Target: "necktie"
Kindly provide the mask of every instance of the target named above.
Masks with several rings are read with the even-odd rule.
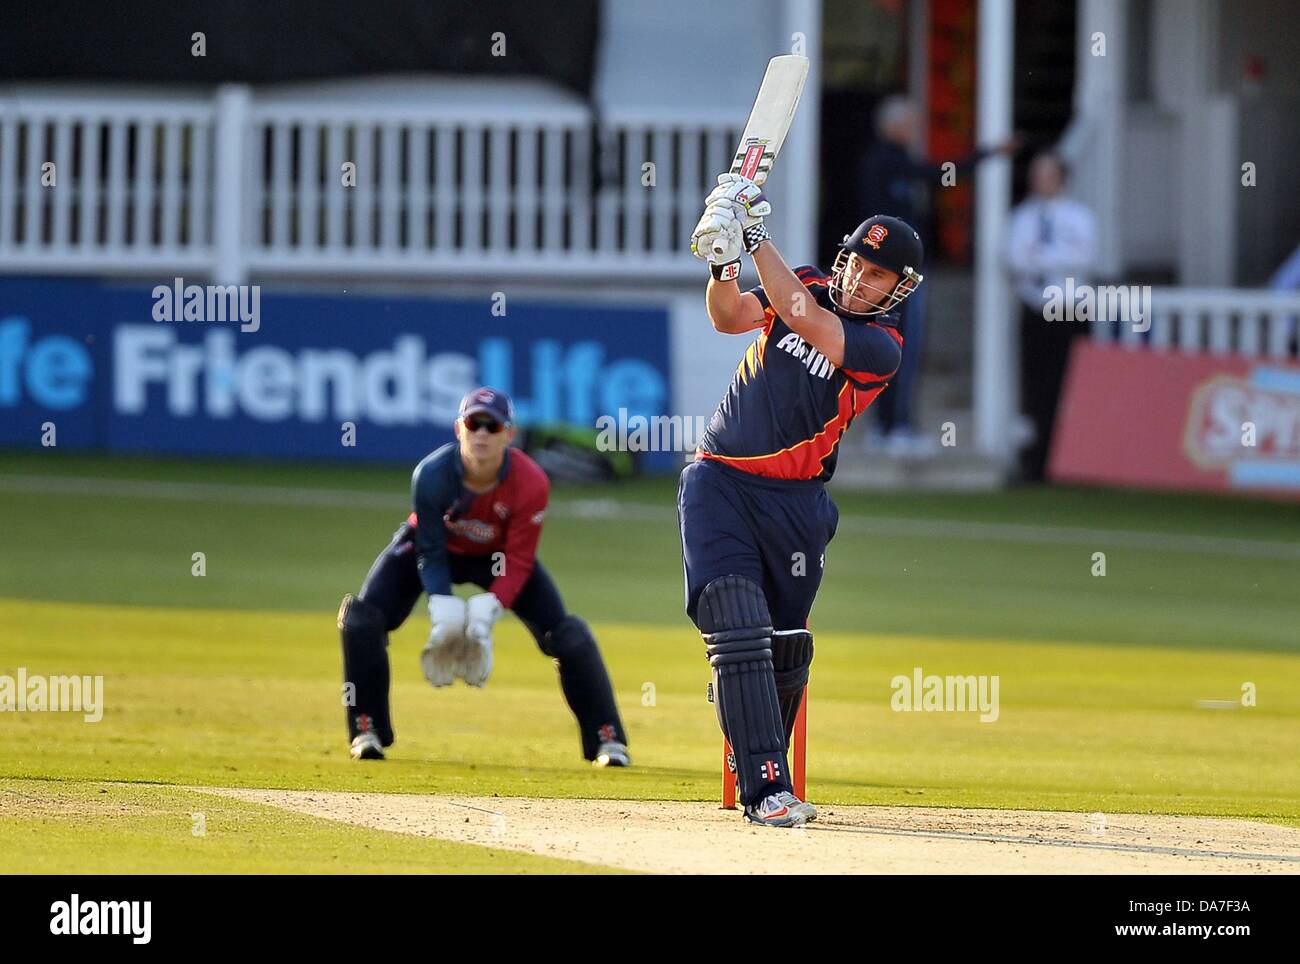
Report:
[[[1047,205],[1040,203],[1039,214],[1039,238],[1040,246],[1047,247],[1051,245],[1053,232],[1051,219]],[[1040,275],[1037,281],[1040,293],[1046,285],[1048,280],[1045,275]]]

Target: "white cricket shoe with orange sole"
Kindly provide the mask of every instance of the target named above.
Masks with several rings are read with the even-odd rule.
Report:
[[[747,805],[744,810],[745,819],[752,823],[770,827],[798,827],[816,819],[817,814],[815,808],[810,804],[802,801],[789,791],[778,791],[763,798],[755,804]]]

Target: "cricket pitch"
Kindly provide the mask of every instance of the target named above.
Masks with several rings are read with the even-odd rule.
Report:
[[[1065,812],[864,806],[821,806],[818,821],[795,831],[748,826],[739,815],[706,803],[423,795],[194,787],[198,791],[371,828],[651,873],[776,873],[1215,874],[1300,873],[1300,829],[1234,819],[1142,814],[1085,814]]]

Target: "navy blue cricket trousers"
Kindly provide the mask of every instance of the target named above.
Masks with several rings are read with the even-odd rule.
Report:
[[[790,481],[759,477],[710,460],[697,460],[684,468],[679,481],[678,509],[683,555],[687,614],[698,627],[697,612],[700,594],[713,579],[728,575],[742,575],[762,587],[776,630],[804,629],[822,578],[825,550],[837,527],[839,513],[820,480]]]

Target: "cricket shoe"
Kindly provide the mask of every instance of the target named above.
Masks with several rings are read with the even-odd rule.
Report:
[[[355,760],[381,760],[385,758],[382,744],[377,734],[372,731],[367,731],[358,735],[351,743],[350,756]]]
[[[770,827],[798,827],[817,818],[816,810],[811,804],[801,801],[790,791],[778,791],[763,798],[755,804],[744,806],[744,816],[749,822]]]
[[[626,745],[616,741],[608,741],[601,744],[595,757],[592,762],[595,767],[630,767],[630,757]]]

